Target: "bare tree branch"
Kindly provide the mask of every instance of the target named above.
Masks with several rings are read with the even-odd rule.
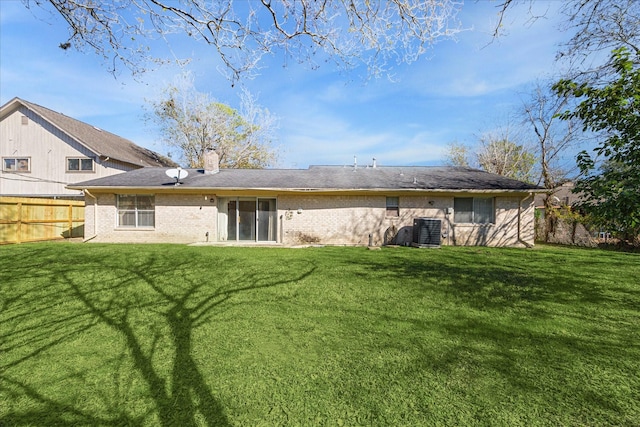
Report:
[[[136,73],[144,71],[151,61],[167,61],[149,48],[151,41],[175,35],[184,35],[212,46],[224,65],[228,77],[234,82],[244,75],[253,76],[263,55],[282,52],[300,62],[315,66],[320,61],[331,61],[340,67],[348,69],[361,65],[366,66],[371,75],[380,75],[390,64],[402,62],[409,63],[416,60],[441,39],[453,37],[462,30],[456,16],[462,5],[462,0],[390,0],[382,2],[367,0],[282,0],[278,1],[190,0],[122,0],[115,2],[101,2],[92,0],[21,0],[28,8],[35,6],[50,10],[64,19],[69,27],[69,38],[60,44],[80,50],[93,50],[111,64],[111,72],[123,66]]]
[[[570,70],[569,74],[571,79],[582,81],[597,81],[611,74],[613,70],[609,54],[613,49],[624,46],[634,53],[633,57],[635,61],[640,61],[640,0],[566,0],[561,3],[560,12],[565,18],[559,30],[570,34],[571,38],[559,47],[556,59],[568,66]],[[538,19],[533,14],[531,5],[536,4],[535,0],[506,0],[498,5],[498,14],[499,20],[494,29],[494,38],[499,36],[505,16],[518,5],[527,3],[530,5],[529,12],[532,19]]]

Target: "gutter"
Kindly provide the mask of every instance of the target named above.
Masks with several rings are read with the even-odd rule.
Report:
[[[91,240],[97,237],[97,199],[94,195],[90,193],[88,189],[83,189],[83,192],[90,197],[94,199],[94,233],[92,236],[83,239],[83,243]]]
[[[519,201],[518,210],[517,234],[517,241],[523,245],[528,248],[532,248],[534,246],[522,240],[521,232],[522,226],[522,219],[522,205],[524,201],[533,196],[534,192],[530,192],[527,196],[523,198]],[[535,215],[534,217],[534,237],[535,235]]]
[[[391,194],[402,193],[413,194],[417,193],[460,194],[502,194],[506,195],[528,191],[528,195],[524,200],[529,197],[535,192],[542,192],[532,189],[523,190],[519,189],[435,189],[428,188],[422,189],[400,188],[297,188],[275,187],[218,187],[190,186],[184,184],[178,187],[172,185],[138,186],[99,186],[91,187],[92,190],[114,192],[118,190],[131,191],[145,191],[157,193],[163,193],[180,192],[184,193],[219,192],[253,191],[258,192],[271,192],[300,194],[345,193],[378,193]],[[68,185],[67,188],[87,191],[87,188],[80,187],[76,185]]]

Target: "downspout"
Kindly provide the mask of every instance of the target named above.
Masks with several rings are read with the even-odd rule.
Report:
[[[530,192],[528,195],[520,200],[518,208],[518,212],[517,235],[517,241],[522,244],[528,248],[532,248],[534,246],[522,240],[521,232],[522,224],[521,226],[522,220],[522,205],[524,201],[533,196],[533,193]],[[535,222],[534,224],[534,234],[535,232]]]
[[[94,230],[93,228],[94,234],[91,236],[83,239],[83,243],[89,241],[93,239],[97,236],[97,198],[93,195],[90,193],[88,189],[83,189],[83,192],[90,197],[94,199],[94,213],[93,217],[94,221]],[[86,203],[85,206],[86,208]]]

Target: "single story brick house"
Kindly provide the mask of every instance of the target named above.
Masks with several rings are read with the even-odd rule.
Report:
[[[218,169],[217,162],[209,160],[207,169],[186,169],[188,176],[178,180],[168,177],[166,168],[145,168],[67,186],[85,193],[85,240],[100,242],[172,242],[176,243],[209,242],[245,243],[250,242],[289,245],[314,244],[347,245],[450,245],[531,246],[534,242],[534,194],[542,189],[533,185],[475,169],[460,167],[375,167],[312,166],[307,169]]]

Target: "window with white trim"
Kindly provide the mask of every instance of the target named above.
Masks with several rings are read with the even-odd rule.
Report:
[[[489,224],[494,223],[495,219],[494,198],[486,197],[456,197],[454,200],[454,223],[460,223],[483,224]]]
[[[399,217],[399,197],[386,197],[386,216],[389,217]]]
[[[68,157],[66,160],[66,172],[94,172],[94,162],[92,158],[76,158]]]
[[[3,171],[8,172],[31,172],[30,157],[3,157],[2,165]]]
[[[154,195],[117,195],[117,228],[151,228],[155,226],[155,199]]]

